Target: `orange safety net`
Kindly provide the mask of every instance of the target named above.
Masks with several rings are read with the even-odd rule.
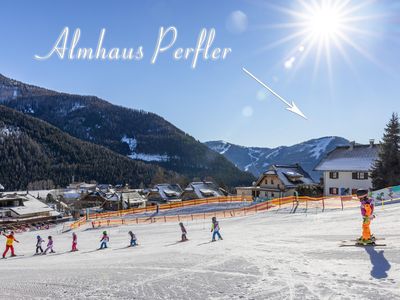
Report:
[[[274,208],[291,205],[293,207],[303,204],[307,209],[309,204],[324,209],[326,205],[330,208],[344,208],[343,202],[354,199],[351,197],[314,197],[302,196],[298,197],[290,196],[289,197],[277,198],[247,207],[219,211],[207,213],[200,213],[180,215],[168,216],[140,217],[136,218],[115,218],[134,214],[152,211],[156,211],[156,207],[152,206],[150,207],[97,214],[90,214],[89,218],[93,220],[90,223],[93,228],[105,226],[140,224],[175,222],[179,222],[199,220],[204,220],[212,217],[227,218],[250,215]],[[198,205],[209,203],[217,203],[241,201],[250,201],[251,197],[229,196],[227,197],[221,197],[177,202],[179,203],[164,204],[159,206],[160,210],[174,209],[174,208]],[[85,216],[69,226],[72,230],[88,223]]]

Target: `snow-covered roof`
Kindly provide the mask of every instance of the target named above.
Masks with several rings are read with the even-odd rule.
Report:
[[[22,199],[23,201],[23,206],[20,206],[6,207],[6,209],[10,210],[22,217],[33,214],[42,213],[46,213],[48,212],[53,213],[53,212],[57,214],[54,210],[44,203],[38,200],[34,197],[28,194],[20,195],[16,194],[10,195],[10,194],[5,198],[12,199]]]
[[[212,182],[191,182],[185,190],[186,191],[194,192],[198,198],[201,198],[213,196],[223,196],[222,192],[217,185]]]
[[[352,146],[342,146],[338,147],[329,153],[315,168],[316,171],[363,171],[365,172],[370,171],[374,163],[378,157],[379,149],[379,145],[354,145]]]
[[[130,203],[138,203],[146,201],[146,198],[142,196],[139,192],[135,190],[130,190],[132,191],[122,192],[121,191],[121,196],[124,201],[128,202],[128,199]]]
[[[158,184],[156,185],[155,185],[154,189],[160,194],[161,198],[166,199],[164,200],[176,199],[180,197],[183,191],[179,184]]]
[[[271,165],[267,171],[258,179],[256,185],[260,184],[264,178],[265,175],[277,175],[280,180],[286,188],[295,187],[299,185],[311,185],[315,183],[309,174],[299,165],[295,164],[296,165]]]

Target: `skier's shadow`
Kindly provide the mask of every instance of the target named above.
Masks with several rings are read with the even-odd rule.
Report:
[[[365,247],[365,249],[369,256],[372,264],[371,276],[377,279],[380,279],[387,278],[388,274],[386,272],[390,270],[391,266],[387,259],[384,256],[384,250],[376,251],[374,247]]]

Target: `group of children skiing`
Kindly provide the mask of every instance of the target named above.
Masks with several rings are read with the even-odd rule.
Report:
[[[44,251],[42,245],[46,241],[39,235],[37,235],[36,246],[36,251],[34,255],[45,255],[49,252],[50,253],[55,253],[54,248],[53,250],[54,242],[52,236],[48,236],[48,240]],[[5,259],[7,254],[10,249],[11,251],[11,258],[16,256],[13,245],[14,241],[18,243],[20,242],[15,239],[14,232],[15,231],[11,231],[8,235],[2,233],[6,238],[6,248],[3,254],[3,259]],[[215,217],[213,217],[212,220],[211,230],[212,234],[212,242],[216,242],[216,235],[221,240],[223,239],[219,231],[220,230],[219,223]],[[107,231],[103,231],[100,241],[100,246],[98,250],[100,250],[108,248],[109,238]],[[182,233],[181,238],[181,242],[188,241],[187,235],[187,231],[183,223],[181,221],[179,224]],[[128,232],[130,238],[130,242],[128,247],[138,246],[136,235],[131,231]],[[74,231],[72,234],[72,245],[71,252],[78,251],[77,246],[78,241],[77,239],[77,235]]]
[[[358,190],[356,195],[360,201],[361,214],[363,219],[362,230],[362,236],[357,240],[357,244],[364,245],[375,245],[375,238],[371,233],[370,228],[371,220],[375,218],[374,211],[374,204],[373,199],[368,197],[368,190]],[[41,244],[45,242],[38,234],[36,244],[36,251],[35,255],[51,253],[55,253],[53,246],[53,240],[52,236],[48,236],[47,244],[44,251]],[[2,235],[6,237],[6,247],[2,257],[5,258],[9,250],[11,251],[11,257],[16,256],[14,249],[14,242],[20,243],[15,237],[13,230],[8,234],[2,233]],[[212,238],[212,242],[216,241],[217,236],[219,240],[223,240],[221,235],[219,223],[215,217],[213,217],[211,226]],[[106,231],[104,231],[100,240],[100,250],[108,248],[109,237]],[[181,242],[185,242],[188,241],[186,228],[182,222],[179,223],[181,231]],[[136,235],[131,231],[128,232],[130,239],[129,247],[133,247],[138,245]],[[77,234],[72,232],[72,245],[71,252],[78,251],[77,246]]]

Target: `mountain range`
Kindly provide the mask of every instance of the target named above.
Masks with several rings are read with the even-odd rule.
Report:
[[[318,182],[321,176],[321,172],[314,171],[314,167],[318,164],[325,155],[340,145],[348,145],[349,141],[345,138],[334,136],[329,136],[310,140],[290,146],[282,146],[274,148],[250,147],[241,146],[222,141],[210,141],[205,143],[208,147],[218,153],[223,155],[240,169],[244,171],[248,171],[257,176],[266,171],[269,165],[274,164],[293,164],[298,163],[311,175],[314,180]]]
[[[138,180],[130,178],[125,178],[126,182],[136,183],[141,179],[149,184],[152,180],[142,178],[146,172],[161,172],[167,174],[165,178],[184,177],[186,182],[196,179],[212,178],[219,184],[226,187],[232,187],[242,185],[247,185],[254,180],[254,176],[250,173],[240,170],[222,155],[211,150],[206,146],[161,117],[153,113],[118,106],[94,96],[85,96],[62,93],[23,83],[0,75],[0,104],[23,114],[10,114],[16,118],[15,123],[21,124],[23,117],[28,115],[29,131],[21,130],[27,138],[35,141],[37,148],[46,147],[43,140],[32,136],[34,126],[44,123],[34,123],[33,118],[39,119],[59,129],[56,135],[59,142],[69,136],[76,138],[75,142],[83,141],[87,144],[77,143],[108,156],[113,156],[115,160],[124,158],[124,162],[142,162],[134,167],[131,163],[127,164],[137,171],[128,176],[137,176]],[[59,150],[55,151],[61,161],[67,160],[71,164],[75,165],[86,164],[82,157],[76,157],[68,152],[69,146],[61,143]],[[85,173],[86,179],[89,174],[93,174],[92,180],[103,181],[107,179],[98,175],[106,162],[96,163],[96,158],[92,156],[92,163],[93,173]],[[9,153],[9,161],[16,160],[23,164],[23,160],[37,160],[41,156],[26,156],[17,158],[15,153]],[[13,119],[3,119],[4,132],[8,132],[8,128],[13,126]],[[0,182],[7,182],[11,184],[7,177],[12,175],[3,172]],[[40,163],[37,167],[42,177],[46,177],[45,169]],[[56,184],[64,184],[65,179],[59,179]],[[55,157],[50,156],[48,163],[52,164]],[[111,163],[109,167],[119,168],[120,163],[113,167]],[[22,182],[29,181],[29,174]],[[103,146],[98,149],[92,145]],[[117,180],[125,180],[119,176]],[[33,155],[39,155],[36,151]],[[4,113],[9,112],[2,109]],[[148,169],[144,168],[148,164]],[[105,152],[106,147],[109,151]]]
[[[141,184],[149,185],[169,180],[180,182],[184,179],[178,174],[155,165],[148,164],[125,157],[99,145],[82,141],[67,134],[48,123],[0,105],[0,182],[9,190],[19,190],[31,187],[39,187],[39,184],[53,182],[47,187],[66,186],[71,180],[72,176],[80,180],[89,181],[95,179],[99,182],[103,182],[115,184],[126,183],[137,186]]]

